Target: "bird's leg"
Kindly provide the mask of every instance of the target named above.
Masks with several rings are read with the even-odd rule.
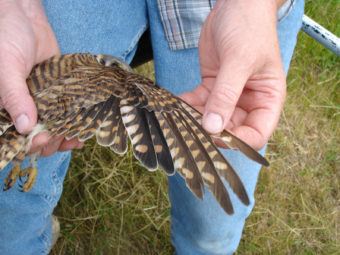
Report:
[[[25,192],[26,192],[30,191],[34,184],[36,179],[37,173],[37,168],[35,167],[28,167],[20,172],[20,177],[27,177],[27,178],[22,187],[22,191]]]
[[[5,185],[3,189],[5,191],[6,191],[13,187],[16,182],[17,179],[20,175],[21,170],[20,165],[20,164],[15,164],[11,171],[10,172],[5,180]]]
[[[20,167],[22,162],[25,158],[25,152],[23,151],[19,153],[18,153],[14,159],[13,160],[13,164],[14,166],[10,172],[5,180],[5,185],[3,189],[4,191],[8,190],[14,186],[18,177],[20,177],[21,167]]]
[[[38,171],[37,168],[37,155],[35,154],[31,156],[31,166],[21,171],[19,175],[21,180],[22,177],[26,177],[26,179],[22,187],[22,191],[25,192],[26,192],[30,191],[33,186],[35,182]]]

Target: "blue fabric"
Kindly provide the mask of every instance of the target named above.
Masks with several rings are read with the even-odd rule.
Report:
[[[0,192],[0,254],[16,255],[27,254],[48,254],[51,244],[51,215],[61,195],[64,180],[71,156],[71,153],[57,153],[49,158],[41,158],[38,162],[39,173],[37,177],[36,183],[30,192],[26,193],[20,192],[17,186],[6,192]],[[2,184],[12,166],[10,165],[0,172],[0,179]],[[30,159],[26,159],[22,166],[27,167]]]
[[[234,216],[228,216],[220,207],[213,196],[210,192],[205,192],[205,196],[203,202],[192,195],[190,191],[186,188],[185,183],[178,175],[169,178],[169,192],[172,205],[171,212],[171,217],[172,243],[176,249],[176,253],[182,255],[232,254],[237,249],[241,236],[245,220],[250,213],[254,205],[254,192],[260,169],[260,166],[239,153],[235,151],[228,150],[223,150],[223,153],[233,166],[242,180],[250,197],[251,204],[248,207],[244,206],[227,185],[235,211]],[[166,88],[177,94],[193,89],[196,85],[200,83],[200,72],[198,56],[198,49],[193,49],[174,51],[170,50],[162,29],[160,19],[155,4],[150,4],[149,9],[151,34],[153,44],[156,76],[157,82]],[[279,37],[282,59],[287,73],[296,42],[296,36],[301,26],[301,22],[303,13],[303,1],[298,0],[289,15],[282,19],[278,25]]]
[[[150,26],[154,51],[156,78],[158,83],[177,94],[193,89],[200,81],[200,75],[197,49],[174,51],[169,49],[162,26],[157,6],[156,0],[140,0],[118,1],[109,0],[93,1],[45,0],[44,3],[48,17],[56,34],[62,53],[73,52],[86,52],[111,54],[124,59],[129,62],[132,58],[139,38],[145,29]],[[171,216],[172,241],[178,254],[232,254],[236,249],[240,240],[245,220],[254,206],[254,192],[259,172],[260,166],[236,152],[223,150],[224,154],[236,169],[245,185],[251,200],[251,206],[245,207],[230,191],[235,211],[235,215],[231,216],[226,215],[216,202],[210,192],[205,192],[204,201],[199,201],[187,189],[182,179],[177,175],[169,178],[169,192],[172,205]],[[16,255],[25,254],[47,254],[51,244],[51,214],[62,192],[62,185],[70,160],[70,152],[56,154],[50,157],[39,159],[38,163],[39,173],[36,184],[29,193],[20,193],[16,187],[7,192],[0,192],[0,254]],[[298,0],[289,15],[279,22],[279,34],[282,58],[287,72],[296,41],[296,36],[301,25],[301,20],[303,12],[303,0]],[[7,175],[11,166],[8,166],[4,171],[0,172],[1,182]]]

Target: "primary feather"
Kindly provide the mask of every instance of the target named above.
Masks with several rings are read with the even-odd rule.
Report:
[[[171,175],[177,172],[183,177],[189,189],[199,198],[203,197],[204,186],[210,189],[223,209],[229,214],[233,214],[233,207],[227,190],[222,180],[223,178],[244,204],[249,205],[249,199],[241,180],[232,167],[219,151],[212,139],[200,125],[202,115],[188,104],[164,89],[154,85],[152,81],[140,75],[133,73],[129,66],[113,57],[105,55],[77,54],[69,54],[51,58],[35,66],[27,80],[28,87],[37,106],[38,114],[38,122],[52,135],[64,135],[67,139],[76,138],[81,141],[85,141],[95,136],[98,144],[109,147],[117,153],[124,154],[127,149],[127,139],[131,141],[133,153],[143,166],[150,170],[161,168],[166,174]],[[32,136],[25,136],[17,133],[8,114],[4,109],[0,109],[0,170],[4,168],[10,161],[21,162],[28,151]],[[249,146],[233,135],[226,131],[217,137],[229,147],[234,149],[238,149],[252,159],[263,165],[268,165],[267,161],[259,154]]]

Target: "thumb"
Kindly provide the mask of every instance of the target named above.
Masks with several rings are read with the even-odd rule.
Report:
[[[26,78],[24,74],[20,70],[4,67],[0,74],[0,97],[3,107],[7,110],[11,117],[14,123],[16,128],[19,133],[27,133],[31,131],[35,124],[37,120],[37,113],[35,105],[33,100],[29,92],[26,82]]]
[[[235,109],[237,103],[250,74],[249,72],[250,68],[243,67],[236,63],[228,62],[225,61],[221,66],[214,83],[206,104],[202,122],[203,126],[208,132],[213,134],[220,133],[227,125]]]

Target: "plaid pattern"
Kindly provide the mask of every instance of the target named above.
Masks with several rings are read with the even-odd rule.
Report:
[[[161,18],[167,39],[169,45],[172,50],[185,49],[190,48],[197,47],[202,24],[211,10],[216,1],[217,0],[157,0]]]
[[[157,0],[161,18],[169,46],[173,50],[187,49],[197,47],[201,29],[203,23],[217,0]],[[285,4],[281,8],[278,13],[278,21],[288,14],[293,4],[294,0],[287,0]]]

